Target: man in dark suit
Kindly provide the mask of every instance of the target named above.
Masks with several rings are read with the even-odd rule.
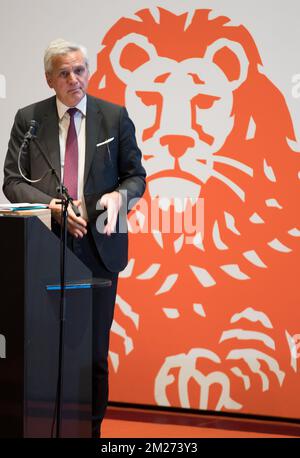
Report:
[[[81,260],[91,269],[94,276],[111,279],[112,288],[95,289],[93,294],[93,437],[99,436],[99,427],[104,416],[108,397],[108,372],[107,361],[109,341],[109,333],[112,321],[117,287],[118,272],[125,268],[127,261],[128,236],[126,232],[117,230],[120,209],[128,205],[131,199],[141,197],[145,189],[145,171],[141,163],[141,153],[136,143],[134,126],[129,118],[125,108],[90,96],[86,94],[89,75],[87,55],[84,47],[60,39],[51,42],[45,53],[44,59],[45,73],[48,85],[56,92],[55,96],[24,108],[17,112],[12,130],[5,162],[3,191],[10,202],[38,202],[48,204],[51,210],[54,232],[59,232],[61,206],[57,202],[57,192],[58,178],[63,180],[81,213],[78,217],[70,207],[68,213],[68,245]],[[32,180],[39,179],[48,169],[54,169],[57,174],[49,173],[40,181],[28,183],[20,173],[18,165],[18,154],[25,134],[28,130],[31,119],[38,122],[38,132],[21,158],[22,173]],[[106,210],[106,220],[102,230],[96,222],[99,214],[98,206]]]

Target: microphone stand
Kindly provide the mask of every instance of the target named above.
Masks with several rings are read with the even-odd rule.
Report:
[[[58,379],[57,386],[57,396],[56,419],[56,438],[61,438],[61,425],[63,401],[63,386],[64,364],[64,352],[66,309],[66,299],[65,295],[66,277],[66,257],[67,235],[68,206],[73,203],[72,199],[68,193],[67,188],[62,184],[57,188],[57,192],[60,194],[61,212],[61,221],[60,244],[60,320],[59,343]]]

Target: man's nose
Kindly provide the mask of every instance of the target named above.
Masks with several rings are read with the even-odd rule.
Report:
[[[68,76],[68,80],[70,83],[77,82],[77,78],[75,73],[74,72],[70,72]]]
[[[163,146],[168,145],[169,152],[174,158],[178,158],[185,154],[186,150],[191,147],[195,146],[195,142],[193,138],[188,136],[182,135],[175,135],[171,134],[173,135],[165,135],[160,138],[160,144]]]

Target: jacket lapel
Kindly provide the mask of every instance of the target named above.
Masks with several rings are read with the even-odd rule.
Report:
[[[37,137],[35,140],[40,146],[48,157],[50,166],[54,168],[61,180],[60,152],[59,139],[59,125],[56,104],[56,100],[55,96],[49,100],[49,104],[46,108],[39,128]],[[97,149],[96,145],[105,139],[107,135],[103,115],[97,101],[88,95],[87,96],[86,129],[86,145],[85,158],[84,183],[86,183],[94,155]]]
[[[53,167],[56,171],[60,179],[61,177],[60,154],[59,137],[58,114],[57,115],[56,100],[54,96],[50,101],[51,103],[47,109],[41,122],[41,124],[36,140],[40,145],[43,150],[48,157],[49,161],[49,166]]]
[[[99,106],[94,99],[87,95],[87,102],[86,125],[86,142],[85,163],[84,180],[84,184],[86,183],[94,155],[97,149],[96,145],[102,141],[105,135],[104,120],[103,115]]]

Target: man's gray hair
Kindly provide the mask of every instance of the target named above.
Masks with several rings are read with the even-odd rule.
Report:
[[[70,52],[74,52],[79,51],[83,54],[87,69],[89,65],[88,60],[87,51],[85,47],[76,43],[67,41],[63,39],[56,39],[49,44],[45,51],[44,56],[44,68],[46,73],[51,73],[52,69],[53,58],[59,55],[64,55]]]

